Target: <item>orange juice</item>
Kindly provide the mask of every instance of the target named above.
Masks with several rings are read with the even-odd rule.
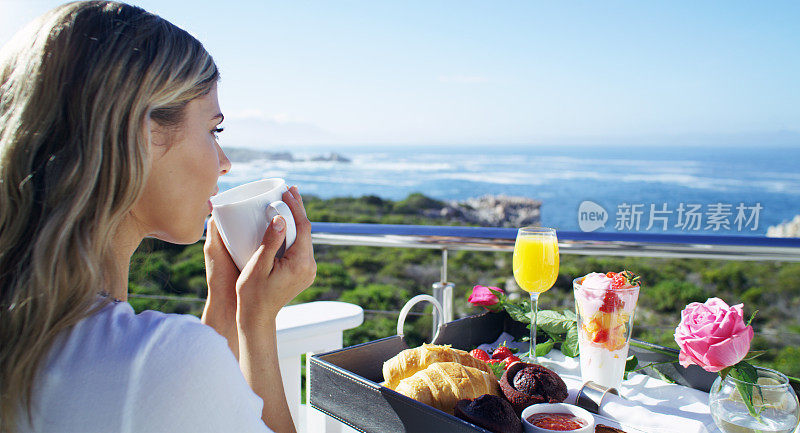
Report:
[[[540,235],[517,237],[513,257],[513,271],[515,279],[521,288],[530,293],[541,293],[550,289],[555,282],[559,268],[559,256],[557,240],[556,236]]]

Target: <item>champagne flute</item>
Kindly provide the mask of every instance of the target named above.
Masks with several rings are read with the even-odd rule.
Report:
[[[540,227],[523,227],[518,230],[513,256],[513,271],[516,282],[521,288],[530,294],[531,307],[530,349],[528,357],[532,362],[536,362],[536,342],[538,302],[539,295],[552,287],[558,274],[559,266],[559,254],[556,233],[555,229]]]

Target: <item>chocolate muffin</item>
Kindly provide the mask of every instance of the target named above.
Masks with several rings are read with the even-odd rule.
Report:
[[[528,406],[539,403],[559,403],[564,401],[568,395],[567,387],[563,380],[553,371],[537,364],[518,362],[510,366],[504,373],[499,382],[503,393],[518,415]]]
[[[623,431],[623,430],[608,426],[601,424],[597,424],[599,425],[596,425],[595,433],[627,433]]]
[[[496,433],[522,433],[522,424],[521,419],[515,412],[510,403],[501,397],[489,394],[486,394],[474,399],[462,399],[457,402],[455,408],[455,416],[481,427]]]

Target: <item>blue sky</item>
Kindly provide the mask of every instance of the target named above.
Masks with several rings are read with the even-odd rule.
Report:
[[[273,148],[277,145],[335,145],[439,144],[443,145],[615,143],[634,144],[758,142],[771,141],[800,146],[800,3],[784,1],[668,2],[614,1],[593,2],[449,1],[152,1],[133,1],[197,35],[214,56],[223,74],[219,99],[226,115],[224,145]],[[0,0],[0,42],[4,43],[23,23],[61,2]]]

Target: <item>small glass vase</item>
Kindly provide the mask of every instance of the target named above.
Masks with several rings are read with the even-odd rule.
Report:
[[[797,397],[786,376],[776,371],[760,367],[755,367],[758,374],[758,384],[754,385],[735,379],[729,375],[723,380],[718,376],[710,389],[709,404],[711,414],[716,424],[721,431],[728,433],[760,433],[765,432],[792,433],[798,425],[800,410]],[[757,416],[752,415],[745,404],[737,385],[752,388],[754,410]]]

